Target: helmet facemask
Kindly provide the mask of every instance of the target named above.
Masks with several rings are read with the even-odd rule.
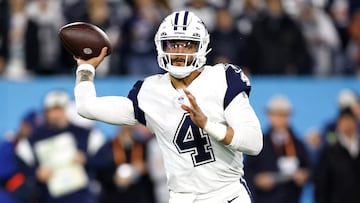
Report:
[[[181,40],[163,40],[162,43],[163,54],[161,58],[163,61],[166,67],[170,71],[172,75],[177,78],[181,78],[185,77],[193,71],[197,69],[194,68],[199,66],[199,61],[197,55],[199,48],[199,41]],[[190,49],[190,52],[186,51]],[[182,50],[184,51],[177,51]]]

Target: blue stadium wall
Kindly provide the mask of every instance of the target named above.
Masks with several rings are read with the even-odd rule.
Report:
[[[251,77],[252,88],[250,100],[262,124],[264,131],[268,125],[265,110],[266,104],[271,97],[276,94],[284,94],[288,96],[293,105],[292,125],[300,138],[306,134],[310,129],[321,129],[326,122],[336,117],[337,111],[337,97],[340,90],[344,88],[350,88],[360,94],[360,79],[355,77],[311,78],[313,77]],[[10,131],[16,130],[23,115],[31,110],[41,111],[42,107],[42,100],[47,92],[54,89],[62,89],[68,91],[73,99],[74,77],[49,77],[31,78],[19,81],[0,79],[0,138]],[[119,77],[98,78],[96,80],[97,92],[99,96],[114,95],[126,96],[134,83],[139,78]],[[104,132],[106,136],[111,137],[117,129],[117,127],[99,122],[95,123]],[[301,203],[312,203],[312,184],[305,188]]]
[[[250,100],[265,130],[268,125],[265,113],[265,107],[269,99],[275,94],[284,94],[288,96],[293,106],[292,124],[299,136],[303,136],[307,131],[315,128],[320,130],[324,123],[336,116],[337,111],[337,106],[336,102],[339,91],[344,88],[351,88],[360,94],[360,79],[355,77],[311,78],[313,77],[251,77],[252,88]],[[12,80],[0,79],[0,98],[1,102],[0,109],[0,137],[10,130],[16,130],[23,115],[30,110],[36,110],[41,111],[43,98],[48,91],[55,89],[62,89],[68,91],[73,97],[74,77],[49,77],[31,78],[24,80]],[[97,77],[96,82],[97,92],[99,96],[114,95],[126,96],[134,83],[139,78],[119,77],[109,77],[103,78]],[[98,122],[97,124],[107,136],[112,136],[117,127]]]

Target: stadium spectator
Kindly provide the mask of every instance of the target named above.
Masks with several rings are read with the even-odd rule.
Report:
[[[274,95],[267,104],[267,111],[270,125],[264,136],[264,147],[261,153],[257,156],[246,157],[245,164],[246,177],[254,191],[253,195],[255,203],[266,203],[270,202],[283,203],[294,203],[299,202],[303,186],[307,183],[310,173],[310,161],[304,143],[298,139],[290,125],[290,118],[292,109],[290,101],[283,95]]]
[[[167,185],[167,179],[163,161],[163,156],[160,148],[155,136],[154,136],[149,139],[149,140],[147,144],[147,160],[148,172],[151,179],[153,183],[155,200],[156,203],[168,203],[169,201],[169,191]]]
[[[112,46],[112,54],[107,57],[107,58],[101,66],[103,70],[99,72],[99,76],[106,76],[112,74],[124,74],[126,71],[124,66],[124,62],[122,57],[118,57],[121,55],[122,47],[126,43],[123,38],[124,32],[122,28],[127,20],[133,14],[129,2],[125,1],[118,1],[96,0],[90,0],[85,3],[87,4],[86,9],[85,21],[96,25],[102,29],[108,35],[110,42]]]
[[[239,31],[242,35],[248,37],[252,31],[254,22],[257,19],[259,11],[260,11],[261,5],[258,0],[244,0],[243,2],[243,6],[242,11],[238,13],[234,11],[232,12],[235,17],[236,15],[236,20],[235,25]],[[234,1],[237,2],[239,1]]]
[[[217,9],[216,5],[211,2],[207,0],[188,0],[182,9],[184,10],[188,10],[195,13],[197,15],[203,20],[209,32],[211,32],[215,29],[216,23],[216,15]],[[178,10],[179,8],[175,9]]]
[[[238,16],[248,12],[248,11],[253,9],[257,10],[258,9],[264,5],[264,1],[262,0],[227,0],[225,4],[228,9],[234,16]]]
[[[132,14],[126,21],[122,29],[123,35],[123,42],[122,49],[121,53],[125,69],[126,75],[136,76],[140,76],[149,75],[160,72],[157,62],[156,55],[156,51],[154,47],[153,37],[164,15],[163,11],[160,6],[159,8],[154,0],[137,0],[133,2],[132,9]]]
[[[284,11],[281,0],[266,0],[266,9],[259,13],[259,17],[254,23],[251,35],[250,34],[249,45],[250,60],[249,67],[252,74],[289,75],[310,74],[311,70],[311,64],[309,52],[308,52],[304,37],[297,23],[289,16]]]
[[[96,1],[92,0],[88,2],[87,10],[88,12],[87,16],[87,21],[95,24],[102,28],[108,36],[110,40],[112,47],[112,53],[108,58],[108,62],[103,65],[105,66],[109,66],[107,70],[104,66],[104,70],[99,72],[100,75],[121,74],[125,74],[125,68],[122,64],[123,62],[121,57],[117,57],[121,54],[121,50],[124,42],[123,35],[123,31],[121,28],[129,17],[132,15],[132,11],[128,1],[123,0],[119,1]]]
[[[87,160],[94,155],[104,142],[104,137],[98,130],[79,127],[70,123],[66,114],[66,107],[69,102],[69,96],[66,92],[58,90],[53,90],[48,92],[44,100],[44,123],[41,125],[26,139],[21,140],[16,147],[16,153],[20,160],[21,170],[29,177],[36,178],[40,193],[38,201],[44,203],[76,203],[80,202],[87,203],[94,203],[96,199],[90,188],[94,175],[92,170],[88,165]]]
[[[22,172],[18,166],[15,153],[15,148],[18,142],[26,138],[41,124],[42,120],[40,115],[33,111],[31,111],[25,115],[20,124],[19,129],[13,134],[5,136],[5,138],[0,144],[0,202],[5,203],[28,203],[33,202],[36,198],[38,194],[36,188],[36,182],[34,178],[28,177]]]
[[[340,52],[336,53],[334,60],[335,60],[335,66],[336,74],[353,74],[355,69],[355,62],[351,58],[348,53],[351,48],[352,43],[350,43],[350,39],[349,32],[348,28],[350,24],[350,12],[351,8],[349,6],[349,0],[331,0],[326,3],[325,10],[331,17],[334,25],[337,31],[341,44],[340,48]]]
[[[307,131],[304,136],[304,141],[308,151],[309,157],[312,163],[312,170],[314,169],[318,162],[319,156],[325,145],[323,140],[322,137],[321,133],[318,129],[312,128]]]
[[[241,43],[243,47],[239,52],[240,52],[238,56],[241,60],[240,64],[241,64],[243,68],[250,76],[251,72],[249,69],[251,53],[250,55],[248,50],[253,49],[249,45],[249,37],[252,32],[254,23],[258,17],[258,15],[261,9],[262,1],[254,0],[244,0],[242,1],[234,1],[230,2],[230,6],[229,9],[235,17],[234,21],[235,19],[234,25],[238,31],[241,35]],[[236,8],[240,9],[235,5],[241,5],[241,9],[237,11]]]
[[[359,132],[356,115],[349,108],[345,108],[339,113],[336,124],[336,134],[338,141],[336,144],[326,147],[321,155],[316,169],[314,174],[315,192],[315,199],[317,203],[339,203],[343,202],[352,203],[356,203],[360,202],[360,193],[357,191],[360,186],[360,176],[359,172],[360,168],[360,160],[359,151],[360,147],[359,142]]]
[[[163,15],[165,15],[173,11],[172,10],[172,9],[170,4],[168,0],[154,0],[155,5],[157,5],[157,8],[158,6],[161,11],[162,11]]]
[[[10,23],[8,41],[9,54],[4,75],[9,78],[21,78],[27,76],[28,74],[26,70],[24,61],[25,59],[24,55],[25,53],[24,47],[25,43],[25,33],[27,21],[28,21],[26,13],[26,0],[14,0],[9,2],[10,10]]]
[[[8,57],[8,36],[10,20],[9,10],[8,5],[8,1],[6,0],[0,0],[0,75],[2,74],[5,69],[5,65]]]
[[[324,2],[326,2],[326,8],[324,9],[328,10],[329,8],[330,7],[336,4],[347,7],[346,10],[342,10],[345,11],[343,14],[346,15],[351,18],[360,7],[360,2],[356,0],[329,0]]]
[[[241,66],[247,64],[243,62],[247,58],[246,53],[247,53],[246,46],[246,40],[236,28],[234,24],[234,18],[228,9],[222,9],[218,10],[216,14],[216,25],[214,30],[210,34],[211,38],[210,41],[210,45],[213,49],[209,54],[209,64],[224,63],[228,63],[237,64]]]
[[[87,10],[86,8],[87,4],[87,0],[63,0],[65,1],[61,1],[61,5],[62,9],[61,10],[67,24],[68,23],[69,23],[81,21],[86,21]]]
[[[65,50],[61,44],[58,35],[58,29],[66,23],[62,12],[61,1],[55,0],[35,0],[28,2],[27,9],[28,21],[26,25],[25,38],[25,57],[26,69],[30,72],[37,75],[60,74],[66,74],[72,72],[74,63],[71,55],[67,52]]]
[[[357,0],[348,0],[349,2],[349,9],[350,17],[352,18],[355,14],[356,13],[359,11],[360,7],[360,2]]]
[[[144,126],[139,125],[137,126],[123,126],[115,136],[114,138],[107,142],[91,160],[92,164],[96,169],[97,173],[96,177],[101,186],[101,190],[99,198],[99,203],[116,203],[120,202],[125,203],[154,203],[153,185],[148,174],[147,159],[147,141],[151,135]]]
[[[174,11],[180,8],[183,8],[186,2],[186,1],[170,0],[166,0],[168,3],[170,10],[170,11]]]
[[[343,109],[350,108],[354,113],[358,119],[358,124],[360,127],[360,105],[359,98],[356,92],[350,89],[346,88],[343,88],[338,94],[337,102],[337,106],[338,112],[341,112]],[[331,145],[336,143],[337,141],[336,131],[337,119],[333,119],[335,120],[328,121],[324,126],[324,128],[322,132],[322,140],[325,146],[326,145]]]
[[[357,11],[356,11],[351,19],[349,27],[350,38],[351,52],[351,57],[354,61],[356,66],[355,70],[358,75],[360,72],[360,9]]]
[[[300,14],[297,19],[300,23],[303,34],[307,43],[307,46],[309,50],[313,64],[311,72],[314,76],[327,76],[331,75],[335,73],[335,54],[340,52],[341,44],[339,36],[330,16],[323,10],[314,6],[310,1],[303,3],[299,5],[300,9]]]
[[[85,21],[95,25],[99,27],[105,31],[109,37],[112,47],[116,48],[116,44],[118,43],[120,35],[120,32],[119,25],[114,25],[111,23],[115,22],[111,20],[111,14],[109,5],[107,0],[89,0],[85,3],[87,3],[87,12],[86,19]],[[103,71],[99,71],[99,76],[103,76],[107,75],[110,71],[110,62],[113,55],[113,54],[108,57],[107,58],[101,66],[102,70]]]

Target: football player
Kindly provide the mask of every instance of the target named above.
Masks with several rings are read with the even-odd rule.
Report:
[[[95,69],[105,57],[107,48],[104,48],[99,56],[86,61],[78,59],[77,63],[75,95],[78,113],[84,117],[118,125],[131,125],[141,123],[150,129],[156,136],[163,153],[170,196],[170,203],[179,203],[202,202],[207,203],[234,202],[251,203],[250,193],[243,178],[243,154],[256,155],[261,151],[263,143],[260,123],[254,111],[249,102],[250,84],[249,80],[239,67],[229,64],[218,64],[214,66],[205,65],[208,50],[209,34],[203,22],[194,13],[187,11],[174,12],[164,19],[155,36],[155,44],[157,49],[159,66],[167,73],[150,76],[137,82],[129,93],[127,97],[113,96],[97,97],[94,83]]]

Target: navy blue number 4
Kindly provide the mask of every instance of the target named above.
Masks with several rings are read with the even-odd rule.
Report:
[[[193,163],[194,167],[205,164],[216,161],[215,159],[213,151],[209,137],[207,133],[193,123],[190,117],[189,113],[185,113],[183,116],[181,121],[177,129],[173,142],[177,149],[180,154],[185,153],[190,153]]]

